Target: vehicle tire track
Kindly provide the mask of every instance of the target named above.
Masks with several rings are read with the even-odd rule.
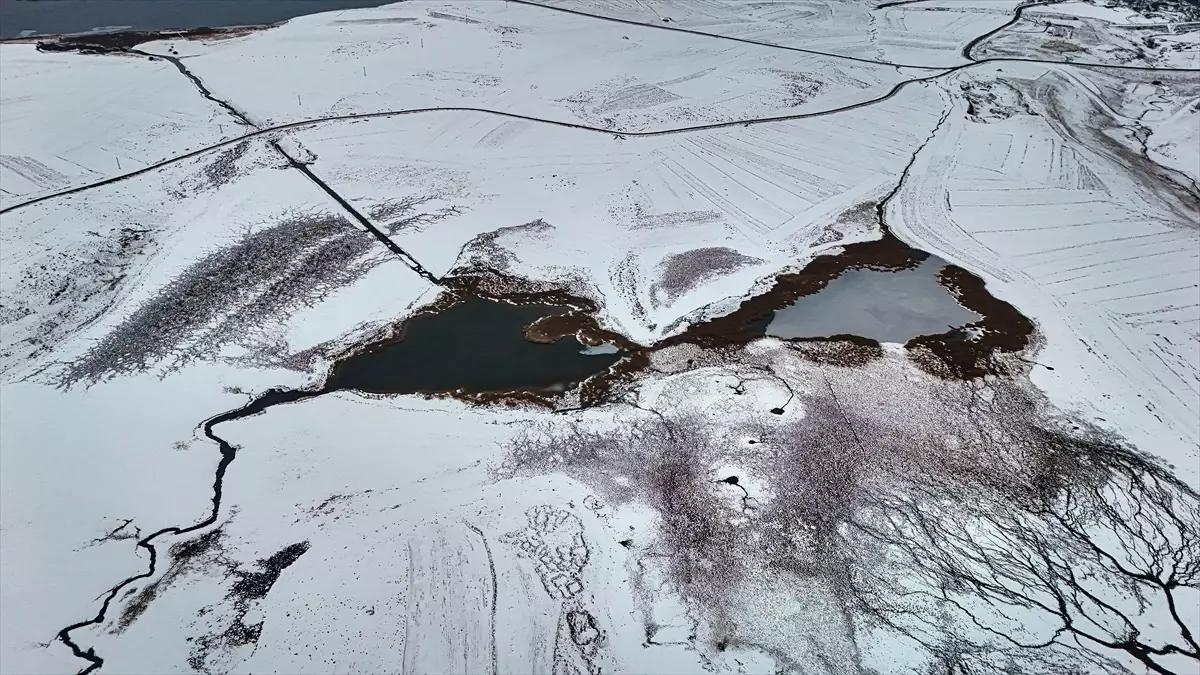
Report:
[[[490,603],[490,660],[491,668],[490,675],[498,675],[498,656],[496,638],[496,617],[498,597],[498,583],[493,555],[485,534],[481,529],[468,521],[464,520],[464,525],[474,532],[481,538],[488,560],[491,584]]]
[[[647,131],[622,131],[563,121],[483,108],[461,106],[406,109],[319,117],[260,128],[242,135],[221,141],[129,172],[65,190],[45,195],[0,209],[0,215],[48,200],[111,184],[151,172],[172,164],[251,139],[270,136],[275,133],[309,128],[336,122],[385,118],[434,113],[477,113],[603,134],[621,139],[654,137],[799,120],[836,114],[870,106],[891,99],[910,84],[927,81],[950,73],[955,69],[945,69],[936,74],[897,83],[892,89],[879,97],[827,110],[757,118],[742,119],[684,127]]]

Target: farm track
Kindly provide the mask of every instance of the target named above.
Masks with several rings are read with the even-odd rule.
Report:
[[[134,177],[247,140],[267,136],[274,133],[309,128],[335,122],[385,118],[433,113],[478,113],[602,134],[623,139],[663,136],[820,117],[855,110],[888,100],[910,84],[927,81],[948,74],[947,70],[930,76],[902,81],[880,97],[828,110],[788,115],[743,119],[685,127],[648,131],[623,131],[484,108],[453,106],[395,110],[321,117],[260,128],[242,135],[221,141],[147,166],[140,169],[61,191],[45,195],[0,209],[0,215],[45,201],[108,185]]]

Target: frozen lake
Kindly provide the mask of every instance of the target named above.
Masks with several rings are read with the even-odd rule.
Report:
[[[298,16],[329,11],[379,6],[390,3],[385,0],[6,0],[0,3],[0,39],[34,35],[77,33],[103,29],[159,30],[270,24]]]
[[[766,334],[786,339],[829,336],[847,334],[870,338],[882,342],[902,343],[921,335],[939,334],[979,320],[979,315],[961,306],[950,292],[938,282],[938,275],[947,263],[936,256],[929,256],[914,268],[898,271],[863,269],[845,271],[820,292],[798,298],[791,306],[777,311],[766,328]]]

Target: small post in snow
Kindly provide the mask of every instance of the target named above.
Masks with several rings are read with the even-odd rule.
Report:
[[[118,167],[118,170],[122,170],[121,167],[119,159],[119,157],[114,156],[114,158]]]

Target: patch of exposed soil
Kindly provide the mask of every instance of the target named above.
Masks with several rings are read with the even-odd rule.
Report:
[[[970,379],[992,374],[1008,374],[1008,367],[995,357],[1000,354],[1021,352],[1029,346],[1035,327],[1032,321],[1023,315],[1013,306],[990,295],[982,279],[959,267],[951,265],[940,271],[939,281],[950,290],[962,304],[984,317],[966,328],[973,336],[956,331],[913,338],[906,345],[916,362],[931,373],[945,377]]]
[[[144,31],[132,30],[59,36],[49,40],[39,39],[36,46],[39,51],[54,52],[76,52],[88,54],[96,54],[125,51],[146,42],[169,39],[174,40],[199,40],[226,39],[248,35],[268,27],[262,26],[219,28],[202,27],[184,30]]]
[[[665,295],[667,304],[674,302],[677,298],[712,278],[732,273],[747,266],[762,263],[761,259],[745,255],[726,247],[710,247],[692,250],[668,256],[659,265],[659,279],[651,286],[650,293],[656,305],[659,294]]]

